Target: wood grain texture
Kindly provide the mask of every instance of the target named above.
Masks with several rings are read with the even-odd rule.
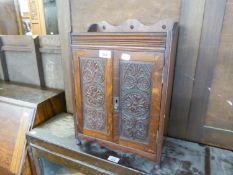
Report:
[[[50,98],[43,102],[37,105],[37,110],[35,118],[33,125],[33,127],[35,127],[44,122],[50,118],[62,112],[66,111],[65,100],[64,93],[60,93],[55,96]]]
[[[74,56],[74,80],[75,84],[74,84],[76,99],[76,108],[77,112],[76,113],[78,124],[79,131],[85,134],[95,137],[109,140],[113,140],[113,131],[112,102],[112,58],[106,59],[102,59],[101,61],[105,62],[105,66],[101,68],[99,63],[95,61],[93,63],[93,58],[97,58],[100,61],[98,58],[99,56],[97,50],[82,50],[80,49],[75,51]],[[87,112],[95,103],[90,103],[95,99],[89,99],[91,94],[96,92],[99,92],[96,95],[103,100],[103,105],[100,107],[103,108],[103,115],[99,116],[94,109],[93,115]],[[93,82],[101,86],[98,81],[99,79],[103,79],[102,88],[95,91],[89,90],[87,95],[86,92],[91,86],[87,85]],[[103,129],[99,130],[97,126],[103,122]],[[91,81],[85,86],[84,80],[91,79]],[[91,124],[89,120],[95,120],[95,123]],[[94,118],[87,118],[89,114]],[[103,90],[103,95],[100,91]],[[86,76],[83,78],[80,76]],[[87,75],[84,74],[86,71]]]
[[[193,89],[194,91],[193,85],[197,84],[195,80],[195,74],[198,72],[197,65],[200,49],[203,45],[200,45],[201,39],[205,34],[202,34],[204,30],[204,24],[211,20],[215,20],[210,14],[203,24],[204,15],[206,14],[208,4],[213,2],[201,0],[160,1],[161,0],[154,1],[150,0],[145,3],[138,0],[131,0],[126,2],[122,0],[107,2],[100,0],[93,2],[89,0],[72,0],[68,2],[61,2],[60,15],[63,20],[61,27],[68,29],[64,36],[66,37],[68,32],[70,32],[72,27],[74,33],[82,32],[86,32],[91,24],[98,24],[99,21],[106,21],[113,26],[118,25],[129,19],[135,18],[146,24],[152,24],[159,19],[164,18],[176,19],[180,21],[180,31],[178,49],[175,73],[174,85],[168,133],[171,136],[181,138],[186,138],[186,130],[191,130],[188,124],[190,116],[191,103],[197,99],[192,99]],[[220,100],[216,101],[218,97],[214,97],[215,92],[211,98],[214,102],[222,106],[222,110],[231,112],[231,108],[228,102]],[[221,36],[225,38],[229,38],[231,26],[231,13],[227,13],[228,17],[225,22],[226,28],[223,30],[227,30],[229,35]],[[72,109],[72,103],[69,102],[73,97],[71,88],[66,88],[67,107]],[[222,55],[228,55],[227,52],[231,52],[231,45],[227,43],[221,48]],[[221,107],[214,107],[216,104],[212,104],[211,116],[217,117],[217,113],[221,113],[221,109],[217,112],[215,111]],[[68,76],[70,78],[72,74],[69,63],[69,60],[65,72]],[[231,6],[232,2],[233,1],[229,0],[226,7]],[[70,58],[70,54],[64,56],[64,60],[67,61],[66,58]],[[225,127],[231,127],[231,123],[228,121]],[[63,14],[61,9],[64,8],[67,13]],[[209,120],[208,122],[213,124],[216,119],[214,120]],[[222,87],[229,86],[230,80],[227,85],[226,83]],[[223,122],[217,122],[217,124],[223,125]],[[226,91],[226,96],[230,97],[227,92]],[[124,8],[119,8],[123,5],[124,3]],[[215,26],[213,25],[213,29],[215,30]],[[197,118],[193,114],[192,117]],[[221,76],[224,77],[227,79],[227,76]],[[221,83],[216,83],[220,86]],[[68,82],[67,87],[70,86]],[[222,7],[220,4],[220,10]],[[63,52],[67,52],[67,49]],[[199,108],[194,109],[198,110]]]
[[[133,148],[139,149],[150,152],[155,153],[156,147],[157,131],[156,133],[159,123],[160,108],[161,104],[160,103],[162,87],[161,81],[162,83],[162,72],[164,64],[164,56],[162,53],[134,52],[116,51],[114,54],[114,58],[125,62],[122,58],[122,54],[126,54],[130,55],[130,60],[126,62],[130,64],[128,65],[137,63],[137,65],[150,64],[152,64],[151,75],[150,74],[151,79],[148,80],[151,82],[151,86],[149,90],[150,92],[150,99],[148,108],[149,108],[148,120],[149,124],[144,127],[147,127],[147,133],[148,139],[147,141],[145,137],[144,143],[141,143],[136,140],[130,140],[132,139],[126,137],[124,138],[122,134],[123,134],[124,127],[128,127],[122,122],[125,122],[121,120],[118,124],[121,129],[121,136],[119,140],[119,144],[122,145]],[[124,107],[122,106],[128,103],[124,103],[122,99],[120,98],[119,106],[122,108]],[[121,68],[118,68],[120,73],[124,76],[126,76],[122,70]],[[124,88],[122,84],[119,85],[119,86],[121,93]],[[122,111],[120,108],[120,115],[123,115]],[[140,96],[141,91],[137,91],[137,95],[138,93]],[[136,98],[134,103],[137,103]],[[137,74],[135,75],[139,76],[141,75]],[[137,118],[138,121],[141,118]],[[121,76],[118,78],[122,78]],[[120,117],[123,118],[123,116]],[[137,131],[140,132],[140,130]],[[131,82],[126,82],[129,83]],[[142,106],[138,107],[139,108]]]
[[[200,46],[200,51],[196,70],[195,83],[193,89],[192,99],[191,103],[189,121],[187,133],[187,138],[196,141],[203,142],[203,136],[204,132],[203,131],[205,123],[206,112],[208,103],[209,93],[210,93],[208,88],[212,86],[211,85],[214,67],[215,66],[220,42],[221,34],[225,12],[226,2],[225,0],[223,1],[214,0],[214,1],[207,0],[206,2],[204,18]]]
[[[162,54],[155,54],[155,64],[153,68],[151,84],[152,85],[151,90],[151,97],[150,114],[149,127],[149,131],[150,143],[149,143],[151,151],[153,151],[157,149],[158,145],[158,137],[160,137],[158,134],[158,128],[161,127],[160,118],[159,120],[160,116],[161,107],[163,107],[161,103],[162,92],[163,84],[163,77],[164,72],[163,71],[165,63],[165,56]]]
[[[1,114],[0,114],[2,122],[1,123],[1,150],[0,152],[1,156],[0,161],[0,165],[1,167],[6,169],[15,174],[19,174],[21,170],[24,157],[24,148],[26,144],[26,133],[29,129],[32,118],[34,116],[34,112],[33,108],[30,108],[22,106],[16,106],[13,104],[9,104],[3,101],[1,101],[1,110]]]
[[[75,129],[76,134],[76,138],[78,135],[78,131],[81,132],[83,132],[83,121],[82,110],[81,105],[82,107],[81,100],[82,96],[81,95],[81,90],[80,77],[80,73],[79,68],[80,70],[79,61],[79,55],[77,54],[75,54],[73,58],[73,69],[75,70],[74,73],[74,80],[75,86],[74,91],[75,89],[75,95],[80,98],[75,99],[75,123],[76,131]],[[79,117],[78,115],[79,113]]]
[[[166,33],[165,31],[163,32],[152,32],[148,33],[142,32],[132,33],[128,32],[124,33],[118,32],[120,33],[97,33],[99,32],[91,33],[85,33],[82,35],[78,35],[72,34],[71,43],[71,44],[75,46],[77,45],[80,47],[84,47],[86,46],[96,48],[94,47],[101,48],[116,48],[120,47],[121,50],[124,49],[124,46],[127,47],[127,50],[133,50],[136,48],[142,51],[146,49],[156,50],[156,49],[161,51],[162,52],[163,52],[166,44]],[[163,20],[157,23],[167,25],[172,25],[175,23],[172,21],[167,20]],[[160,27],[158,30],[160,31],[162,27],[161,25],[156,25],[155,24],[156,28]],[[127,40],[125,39],[127,36]],[[74,50],[76,49],[74,46]]]
[[[4,173],[4,171],[8,171],[14,174],[31,174],[30,170],[30,166],[28,162],[24,165],[25,159],[28,159],[27,155],[26,144],[26,134],[32,127],[40,124],[58,113],[66,111],[64,94],[62,91],[54,90],[48,90],[27,86],[16,84],[9,83],[2,81],[0,83],[0,117],[1,121],[0,128],[1,132],[0,139],[0,174]]]
[[[14,132],[17,133],[17,138],[15,141],[15,145],[12,157],[12,161],[10,167],[10,171],[13,172],[17,172],[20,166],[22,166],[22,161],[18,161],[26,158],[24,157],[26,149],[25,151],[24,149],[26,142],[26,138],[25,140],[26,134],[27,131],[28,133],[29,129],[29,124],[31,121],[30,115],[33,116],[33,109],[29,110],[25,110],[24,108],[23,113],[23,114],[20,120],[19,124],[19,128],[18,132]],[[18,174],[20,172],[19,170]]]
[[[168,134],[170,136],[181,138],[185,138],[188,123],[189,111],[191,102],[193,85],[195,76],[196,64],[198,58],[200,41],[202,29],[203,18],[204,14],[205,0],[199,0],[195,1],[191,0],[183,0],[181,4],[181,11],[179,24],[180,28],[177,49],[176,61],[174,77],[173,93],[172,97],[170,117],[169,119]]]
[[[173,70],[175,59],[176,44],[178,33],[177,23],[169,20],[163,20],[150,27],[159,31],[149,32],[108,33],[107,32],[74,34],[71,35],[71,40],[74,63],[74,85],[76,94],[75,99],[77,112],[76,116],[78,123],[76,135],[89,140],[97,140],[101,144],[113,148],[135,153],[146,157],[152,160],[159,161],[159,157],[161,152],[164,129],[165,119],[169,112],[172,84]],[[116,98],[108,95],[104,99],[110,104],[113,100],[115,105],[108,109],[110,114],[116,117],[120,120],[114,119],[107,123],[107,127],[111,127],[111,133],[117,134],[112,137],[108,137],[94,129],[85,128],[87,109],[92,108],[88,102],[89,108],[85,106],[87,97],[92,99],[93,102],[101,97],[101,90],[95,91],[99,93],[97,97],[91,90],[86,96],[83,88],[87,86],[84,81],[96,77],[101,79],[100,59],[107,59],[100,54],[105,50],[109,51],[108,61],[114,59],[109,64],[116,63],[113,67],[113,77],[110,69],[106,71],[105,78],[109,80],[106,86],[112,85],[112,81],[119,89],[113,88],[114,95],[118,94],[119,111],[116,106]],[[110,31],[127,31],[131,21],[142,29],[142,24],[135,20],[131,20],[121,26],[111,26]],[[88,60],[95,63],[92,69],[88,70],[88,66],[82,62]],[[101,116],[97,115],[88,119],[88,123],[98,117],[102,120]],[[94,78],[95,89],[102,87]],[[106,27],[110,27],[106,22]],[[146,29],[151,28],[146,25]],[[115,143],[111,142],[113,138]],[[108,90],[112,91],[112,87]]]
[[[149,25],[154,23],[161,19],[169,18],[175,20],[179,19],[180,8],[181,4],[181,0],[171,0],[161,1],[163,0],[155,1],[151,0],[147,1],[149,3],[144,3],[138,0],[124,1],[111,1],[111,3],[107,2],[103,0],[93,1],[86,1],[81,0],[77,1],[66,1],[58,0],[57,4],[59,29],[59,33],[61,34],[62,53],[62,57],[64,65],[65,88],[66,94],[67,108],[69,112],[73,112],[73,105],[72,101],[74,96],[72,88],[72,71],[70,63],[71,63],[71,55],[69,49],[69,41],[67,37],[69,32],[73,31],[74,32],[86,32],[91,25],[104,20],[114,25],[118,25],[128,19],[137,19],[144,23]],[[125,8],[119,9],[120,5],[124,4]],[[96,13],[89,13],[90,10]],[[117,15],[120,13],[122,15]]]
[[[111,139],[112,141],[113,139],[113,115],[112,111],[113,107],[113,90],[112,79],[113,73],[112,75],[113,63],[113,59],[107,59],[106,68],[104,73],[105,79],[105,106],[107,118],[107,123],[106,121],[107,127],[107,133]]]

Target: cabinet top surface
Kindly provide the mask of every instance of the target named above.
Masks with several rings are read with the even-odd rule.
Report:
[[[37,87],[33,87],[22,85],[10,83],[2,81],[0,81],[0,100],[12,100],[25,102],[33,104],[38,104],[49,98],[50,98],[62,92],[61,90],[56,90],[42,89]]]

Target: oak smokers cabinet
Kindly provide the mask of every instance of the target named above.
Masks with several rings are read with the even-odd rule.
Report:
[[[121,26],[113,26],[105,22],[101,22],[90,27],[91,30],[97,31],[71,35],[71,41],[73,57],[73,70],[75,98],[76,137],[89,140],[96,140],[100,144],[115,149],[135,153],[155,161],[159,161],[162,146],[164,130],[169,112],[171,94],[173,77],[173,72],[178,31],[177,23],[169,20],[163,20],[151,26],[146,26],[135,20],[129,20]]]

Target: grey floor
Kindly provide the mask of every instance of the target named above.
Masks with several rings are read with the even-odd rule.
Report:
[[[176,139],[171,138],[167,138],[165,144],[162,155],[162,159],[160,167],[155,167],[152,174],[159,175],[233,175],[233,152],[226,150],[208,146]]]

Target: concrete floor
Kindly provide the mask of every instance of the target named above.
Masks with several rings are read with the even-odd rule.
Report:
[[[180,140],[171,138],[167,138],[165,144],[162,155],[161,163],[160,167],[155,167],[152,174],[159,175],[233,175],[233,152],[226,150],[199,144]]]

